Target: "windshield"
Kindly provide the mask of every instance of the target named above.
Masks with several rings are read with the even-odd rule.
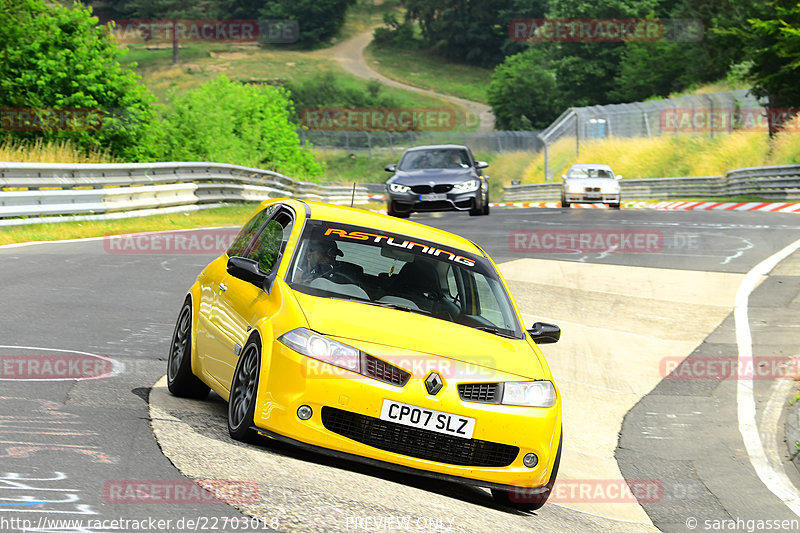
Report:
[[[608,169],[598,168],[574,168],[569,170],[567,177],[571,179],[580,178],[599,178],[614,179],[614,175],[612,171]]]
[[[421,314],[514,338],[523,338],[522,331],[507,294],[493,267],[481,257],[414,238],[361,227],[309,220],[294,256],[287,279],[293,289],[316,296],[350,299]]]
[[[455,148],[444,148],[440,149],[420,150],[409,151],[404,154],[398,166],[398,170],[438,169],[447,168],[469,168],[469,157],[466,150]]]

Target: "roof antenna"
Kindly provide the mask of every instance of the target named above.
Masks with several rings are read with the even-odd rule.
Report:
[[[356,182],[354,182],[353,185],[352,193],[351,198],[351,203],[350,207],[352,208],[354,204],[354,198],[356,186]]]

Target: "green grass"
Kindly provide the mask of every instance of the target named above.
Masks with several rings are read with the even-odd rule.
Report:
[[[390,78],[409,85],[482,103],[488,103],[486,89],[493,71],[489,69],[450,62],[423,49],[399,49],[379,47],[372,42],[365,51],[365,57],[372,68]]]
[[[348,153],[342,150],[316,150],[318,160],[325,162],[326,166],[325,178],[327,183],[335,184],[368,183],[383,183],[392,175],[384,170],[385,165],[397,163],[400,153],[393,155],[391,153],[376,155],[370,158],[363,152]]]
[[[258,203],[247,203],[197,211],[114,220],[74,222],[57,222],[0,228],[0,245],[36,241],[51,241],[105,236],[150,231],[162,231],[214,227],[242,226],[255,211]],[[367,204],[354,206],[362,209],[375,210],[385,209],[384,202],[372,202]]]

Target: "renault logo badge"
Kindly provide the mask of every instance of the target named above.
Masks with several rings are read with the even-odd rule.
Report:
[[[442,388],[444,383],[442,377],[436,372],[432,372],[426,379],[424,383],[426,388],[427,392],[432,395],[436,395]]]

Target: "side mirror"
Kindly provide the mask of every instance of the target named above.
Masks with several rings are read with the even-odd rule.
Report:
[[[552,324],[540,322],[535,322],[530,330],[526,330],[537,344],[542,344],[555,343],[560,339],[561,331],[559,326]]]
[[[227,272],[232,276],[243,281],[253,284],[260,288],[264,289],[268,276],[260,271],[258,264],[256,261],[242,257],[234,256],[229,258],[226,268]]]
[[[390,164],[385,167],[385,171],[390,172],[395,172],[396,170],[396,165],[394,164]]]
[[[616,180],[620,180],[623,179],[623,176],[620,174],[616,175],[615,178]]]
[[[566,180],[567,177],[566,174],[562,174],[561,177],[562,180]]]
[[[481,169],[486,168],[490,165],[487,162],[483,161],[476,161],[475,167],[478,169]]]

